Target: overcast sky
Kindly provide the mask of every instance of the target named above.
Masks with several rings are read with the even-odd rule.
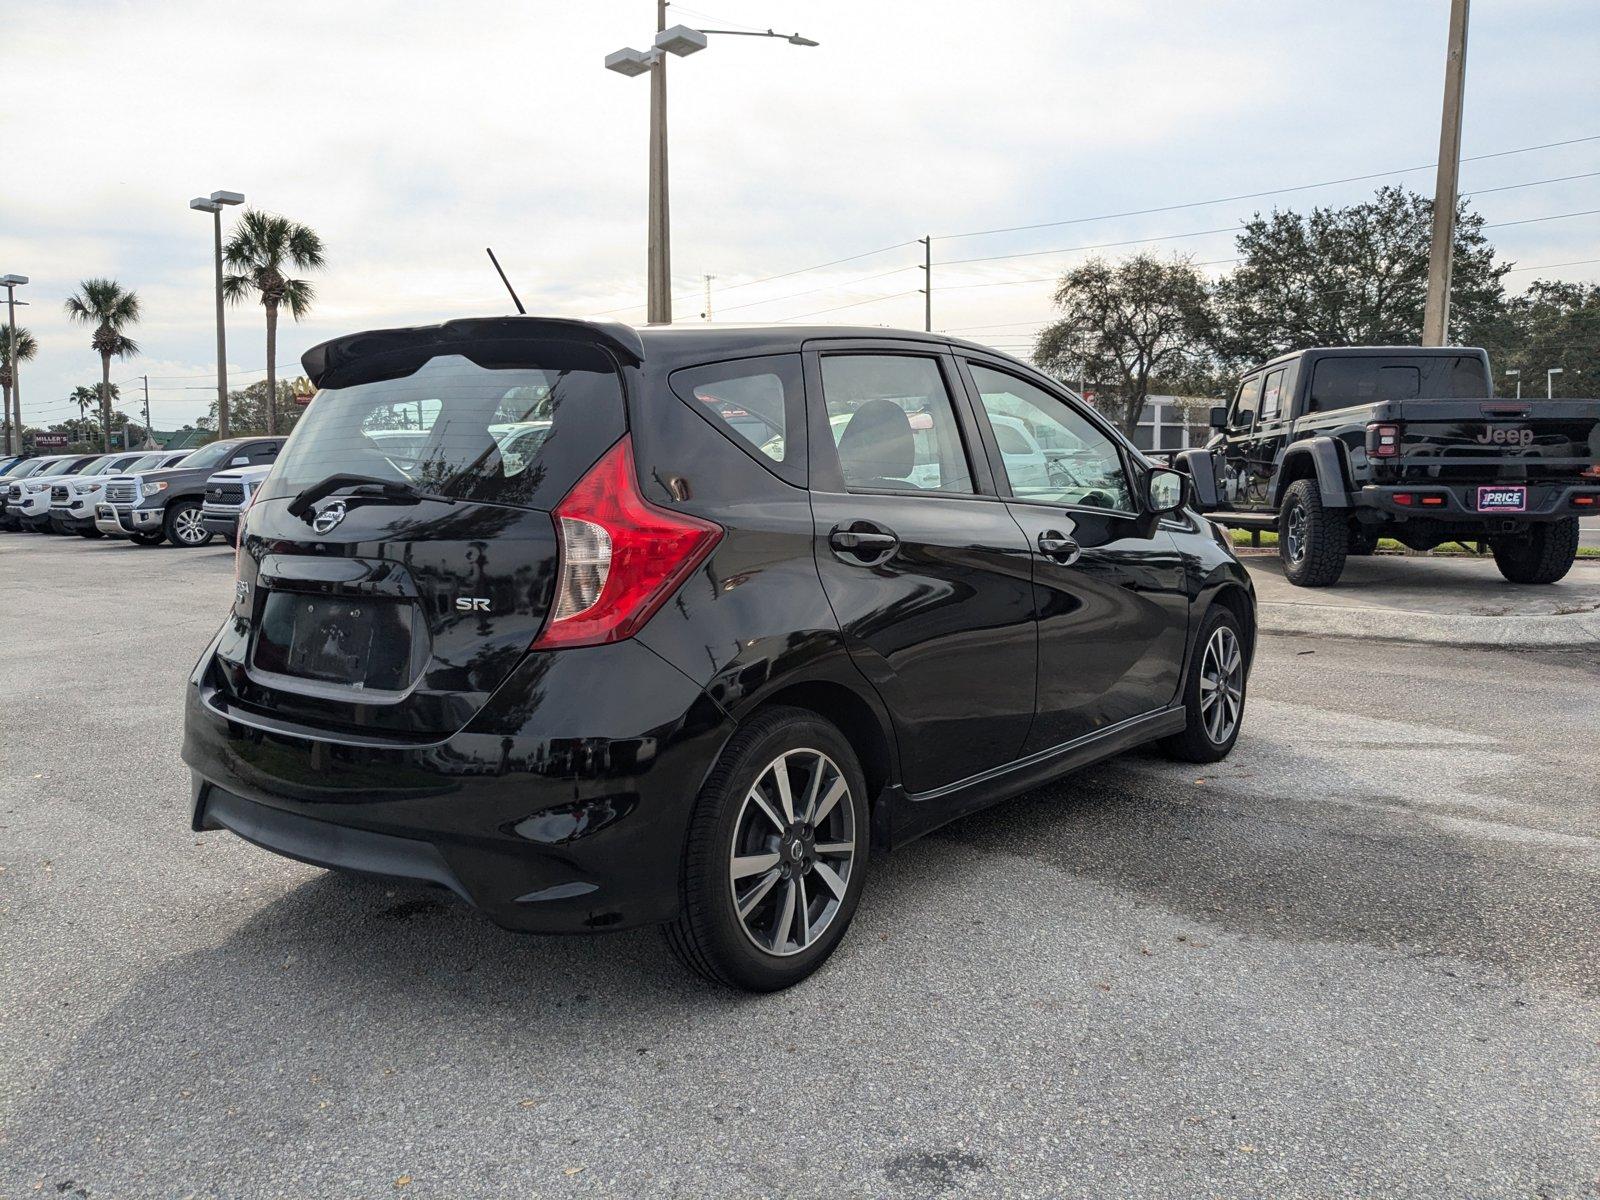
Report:
[[[1436,158],[1448,0],[1207,0],[987,0],[702,0],[707,9],[673,5],[669,22],[798,30],[822,45],[714,36],[707,52],[670,64],[675,295],[679,320],[700,318],[703,273],[710,273],[717,320],[812,319],[921,327],[919,236],[934,234],[934,325],[1018,350],[1048,314],[1049,278],[1086,251],[981,259],[1228,228],[1258,209],[1357,201],[1380,179],[1268,197],[979,237],[947,235],[1119,213],[1414,167]],[[510,310],[482,248],[493,244],[532,312],[643,321],[648,82],[603,71],[604,54],[653,36],[651,0],[272,3],[56,1],[8,6],[4,34],[0,270],[31,276],[18,317],[42,345],[23,377],[26,419],[60,420],[72,385],[99,380],[88,332],[67,325],[60,304],[82,278],[109,274],[142,297],[141,356],[112,366],[118,382],[149,374],[156,427],[172,428],[205,413],[215,357],[209,218],[186,208],[190,197],[226,188],[319,230],[329,257],[310,319],[280,328],[280,373],[296,373],[301,350],[339,332]],[[1470,157],[1600,134],[1600,11],[1593,0],[1479,0],[1473,4],[1463,154]],[[1600,258],[1600,215],[1493,228],[1501,256],[1527,267]],[[1464,191],[1600,172],[1600,140],[1464,163]],[[1482,194],[1476,206],[1494,224],[1600,208],[1600,176]],[[235,386],[260,378],[266,357],[260,307],[229,309],[229,358]],[[1234,254],[1226,231],[1151,243],[1211,264]],[[1511,275],[1513,287],[1539,275],[1596,281],[1600,262]],[[824,270],[749,281],[901,244]],[[1431,169],[1392,177],[1431,193]]]

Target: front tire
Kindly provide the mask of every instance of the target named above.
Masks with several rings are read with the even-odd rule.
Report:
[[[177,546],[188,548],[202,547],[210,543],[215,535],[203,525],[201,518],[201,505],[193,501],[181,501],[168,507],[162,529],[167,539]]]
[[[1345,564],[1349,534],[1343,521],[1334,519],[1322,504],[1319,486],[1315,479],[1300,479],[1288,486],[1279,515],[1279,550],[1286,577],[1290,583],[1304,587],[1330,586],[1339,579]]]
[[[851,745],[835,727],[807,710],[780,706],[763,710],[733,735],[696,802],[687,838],[679,917],[663,928],[670,949],[681,962],[712,982],[751,991],[774,991],[794,985],[820,967],[842,939],[855,912],[865,880],[869,846],[869,821],[865,780]]]
[[[1206,616],[1196,643],[1196,653],[1186,678],[1183,693],[1187,724],[1183,731],[1160,741],[1159,746],[1168,756],[1185,762],[1206,763],[1218,761],[1230,754],[1243,725],[1247,676],[1243,637],[1236,617],[1227,609],[1214,605]]]
[[[1580,539],[1580,529],[1577,517],[1567,517],[1554,522],[1534,524],[1521,536],[1490,538],[1490,544],[1498,569],[1508,581],[1523,584],[1551,584],[1567,575],[1576,558]]]

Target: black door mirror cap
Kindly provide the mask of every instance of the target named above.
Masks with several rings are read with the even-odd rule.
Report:
[[[1214,406],[1209,409],[1209,427],[1218,430],[1225,429],[1227,422],[1227,410],[1225,406]]]

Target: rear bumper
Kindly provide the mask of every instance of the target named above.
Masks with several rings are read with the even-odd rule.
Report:
[[[1588,482],[1554,484],[1513,481],[1504,485],[1493,483],[1445,484],[1428,482],[1409,484],[1364,486],[1354,497],[1355,506],[1379,513],[1412,520],[1444,520],[1456,524],[1468,522],[1548,522],[1568,517],[1600,514],[1600,483]],[[1522,511],[1501,509],[1485,511],[1478,507],[1479,489],[1501,486],[1526,488],[1526,508]],[[1591,506],[1574,505],[1574,497],[1591,496],[1595,498]],[[1410,496],[1410,503],[1402,503],[1397,496]]]
[[[733,726],[688,678],[635,640],[607,646],[529,655],[465,729],[440,741],[413,745],[301,726],[229,705],[209,648],[188,684],[183,756],[192,773],[192,825],[196,830],[228,829],[265,849],[317,865],[423,881],[448,888],[507,929],[556,933],[620,929],[670,920],[677,913],[682,852],[693,802]]]

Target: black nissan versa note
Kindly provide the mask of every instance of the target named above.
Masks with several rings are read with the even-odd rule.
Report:
[[[1225,541],[1187,505],[1181,476],[1153,466],[1078,398],[1019,362],[972,344],[918,333],[842,328],[651,328],[513,316],[353,334],[313,348],[302,361],[319,390],[242,523],[233,611],[189,679],[184,757],[194,773],[192,822],[317,865],[434,882],[516,930],[577,933],[660,923],[681,960],[713,980],[750,989],[780,989],[815,970],[845,934],[875,854],[1072,769],[1147,741],[1191,762],[1221,759],[1238,736],[1255,633],[1252,585]]]

